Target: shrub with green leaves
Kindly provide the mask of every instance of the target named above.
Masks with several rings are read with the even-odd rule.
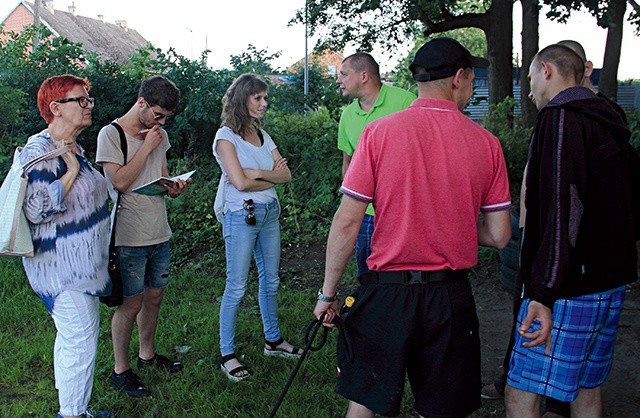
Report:
[[[511,195],[513,201],[517,202],[519,197],[519,189],[523,179],[523,175],[528,156],[528,148],[533,129],[529,127],[524,126],[522,117],[513,113],[516,102],[514,98],[507,98],[497,105],[490,105],[488,114],[482,122],[483,126],[492,133],[500,140],[505,158],[509,177],[512,186]]]
[[[336,148],[337,124],[325,107],[315,111],[310,111],[305,114],[278,112],[274,115],[270,115],[265,126],[278,146],[280,153],[287,159],[292,175],[292,181],[280,189],[280,196],[283,213],[282,218],[283,242],[294,243],[307,243],[316,239],[326,237],[334,213],[339,202],[338,190],[341,182],[341,173],[342,155]]]
[[[640,151],[640,110],[634,109],[627,109],[626,112],[628,120],[628,125],[631,132],[630,144],[636,149]]]

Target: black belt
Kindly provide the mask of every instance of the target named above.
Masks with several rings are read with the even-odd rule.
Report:
[[[457,270],[445,269],[436,271],[418,271],[414,270],[398,271],[384,271],[380,272],[370,271],[359,276],[359,281],[362,285],[375,284],[401,284],[405,285],[424,284],[456,280],[466,279],[470,269],[463,269]]]

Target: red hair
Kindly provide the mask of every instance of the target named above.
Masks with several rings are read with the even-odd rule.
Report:
[[[76,86],[79,85],[85,88],[88,92],[91,87],[90,83],[88,79],[68,74],[56,76],[47,78],[40,86],[37,96],[37,103],[40,114],[48,125],[53,121],[54,116],[50,110],[49,106],[53,101],[65,98],[67,93]]]

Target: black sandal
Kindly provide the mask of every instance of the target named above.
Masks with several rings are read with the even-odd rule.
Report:
[[[268,347],[264,347],[264,356],[272,356],[286,358],[299,358],[302,353],[300,349],[294,346],[292,348],[291,352],[285,350],[277,347],[285,341],[282,337],[276,341],[270,341],[265,339],[265,343]]]
[[[249,372],[246,366],[242,365],[231,370],[229,370],[225,367],[225,363],[233,359],[237,359],[236,353],[232,353],[227,355],[223,356],[215,361],[215,365],[216,364],[220,365],[221,369],[227,377],[230,380],[234,382],[238,382],[250,376],[250,374],[242,375],[238,376],[238,373],[245,371]]]

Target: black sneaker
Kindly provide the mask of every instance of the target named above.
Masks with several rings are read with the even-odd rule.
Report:
[[[125,392],[130,396],[139,398],[149,396],[149,392],[136,374],[130,369],[129,369],[119,374],[112,371],[110,378],[111,384],[118,389]]]
[[[183,368],[183,362],[171,360],[165,356],[157,354],[153,358],[146,360],[138,357],[137,361],[137,365],[139,369],[150,366],[154,366],[158,368],[167,370],[173,373],[181,371]]]

